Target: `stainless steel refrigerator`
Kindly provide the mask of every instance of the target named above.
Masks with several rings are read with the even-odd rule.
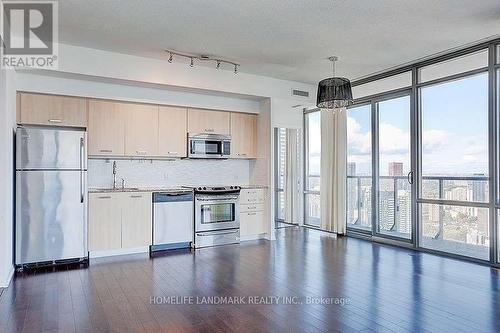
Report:
[[[87,169],[86,146],[86,133],[83,129],[53,128],[34,126],[18,126],[16,134],[16,240],[15,245],[16,251],[15,262],[18,267],[28,264],[37,263],[47,263],[52,264],[73,259],[83,260],[88,256],[87,245]]]

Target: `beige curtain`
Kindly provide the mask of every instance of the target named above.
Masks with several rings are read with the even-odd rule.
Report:
[[[297,148],[298,140],[297,129],[286,129],[285,165],[285,182],[284,186],[285,198],[285,222],[292,223],[297,223],[298,219],[298,168],[297,159],[298,153]]]
[[[338,234],[344,234],[346,230],[346,164],[347,120],[345,107],[341,109],[329,110],[325,109],[321,110],[321,182],[320,186],[321,198],[321,228],[325,230],[334,232]]]

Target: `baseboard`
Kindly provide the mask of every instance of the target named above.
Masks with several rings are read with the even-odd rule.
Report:
[[[14,273],[14,268],[12,265],[11,269],[8,274],[6,279],[4,281],[0,281],[0,288],[5,288],[9,287],[10,283],[12,280]]]
[[[266,232],[261,234],[253,235],[244,236],[240,236],[240,240],[241,242],[248,241],[256,240],[261,239],[269,239]]]
[[[89,253],[89,257],[92,258],[97,258],[113,256],[132,254],[145,253],[149,253],[149,245],[144,247],[131,248],[123,249],[110,250],[96,251],[90,251]]]

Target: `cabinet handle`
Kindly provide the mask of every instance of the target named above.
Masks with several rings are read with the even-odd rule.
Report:
[[[144,151],[138,150],[135,152],[139,155],[146,155],[147,153],[147,151]]]
[[[98,196],[98,199],[111,199],[111,196]]]
[[[246,213],[250,216],[252,216],[258,214],[254,212],[251,213]]]
[[[236,155],[240,156],[247,156],[247,154],[245,153],[241,153]]]
[[[49,119],[48,122],[53,123],[61,123],[62,121],[62,119]]]
[[[134,198],[142,198],[142,195],[132,195],[129,197]]]
[[[177,152],[169,152],[171,151],[167,152],[169,155],[175,154],[176,155],[179,153]]]
[[[255,206],[249,206],[248,208],[249,210],[258,208]]]
[[[103,153],[112,153],[112,150],[108,149],[100,149],[99,151]]]
[[[214,132],[214,129],[210,128],[206,129],[205,128],[205,132]]]

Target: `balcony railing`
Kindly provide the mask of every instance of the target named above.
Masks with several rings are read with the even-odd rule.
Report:
[[[489,177],[485,176],[424,176],[422,179],[422,190],[423,198],[428,199],[473,202],[481,202],[483,203],[488,201],[488,183]],[[379,200],[385,200],[383,203],[379,201],[379,211],[383,217],[379,222],[379,227],[388,232],[400,232],[407,227],[398,224],[401,220],[402,214],[410,214],[409,207],[401,207],[401,201],[408,205],[412,201],[410,196],[407,201],[400,199],[400,191],[406,191],[409,195],[411,190],[409,179],[405,176],[379,176]],[[371,185],[372,176],[359,176],[347,175],[347,182],[348,212],[348,224],[352,226],[361,227],[362,223],[361,212],[365,209],[371,213]],[[444,207],[440,204],[439,209],[439,219],[437,231],[432,238],[437,239],[442,239],[443,235],[443,211]],[[460,188],[460,187],[469,189],[466,191],[457,191],[456,197],[446,197],[447,193],[453,193],[453,188]],[[363,187],[369,187],[369,200],[363,200]],[[354,218],[349,211],[354,209],[357,214]],[[353,193],[355,197],[354,208],[352,205]],[[406,208],[404,212],[400,212],[402,208]],[[365,208],[365,201],[368,205],[370,206]],[[365,211],[365,215],[372,215]],[[469,182],[461,184],[459,182]]]

